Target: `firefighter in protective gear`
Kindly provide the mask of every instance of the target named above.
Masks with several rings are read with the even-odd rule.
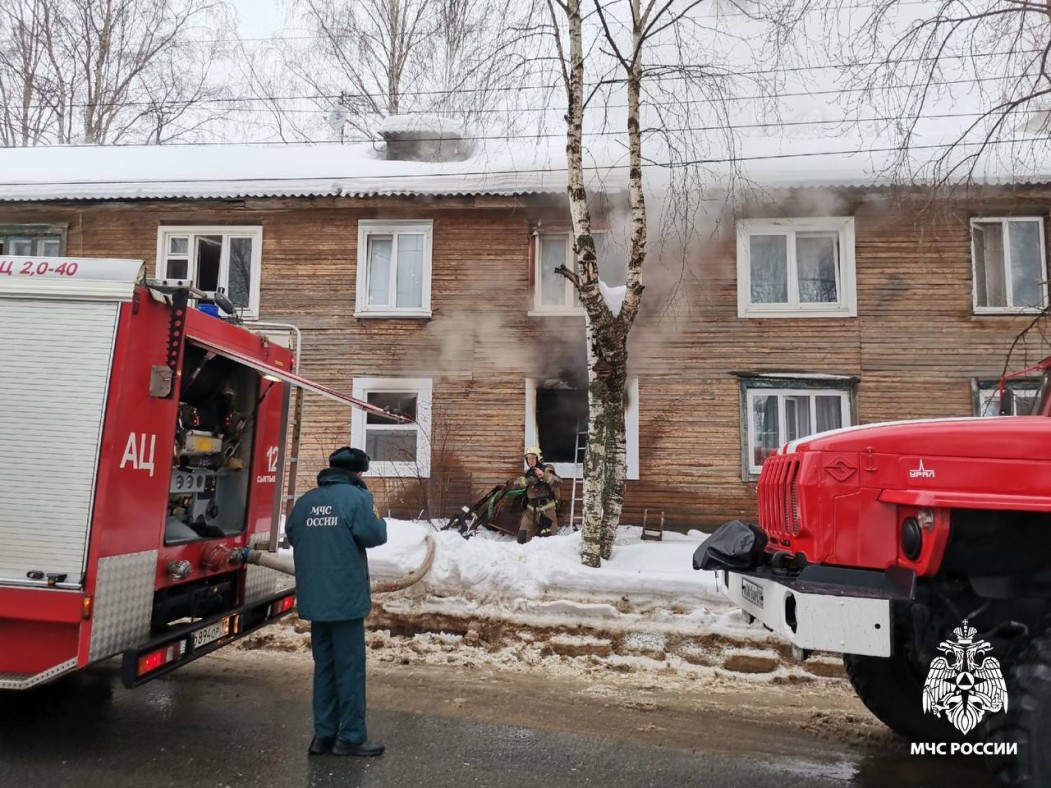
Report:
[[[527,542],[535,536],[549,536],[558,532],[557,513],[558,491],[561,480],[551,464],[544,464],[541,452],[538,447],[529,447],[524,454],[526,472],[516,480],[516,487],[525,489],[524,509],[517,537],[518,543],[522,544]]]

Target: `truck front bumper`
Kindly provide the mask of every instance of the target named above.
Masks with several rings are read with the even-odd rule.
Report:
[[[722,571],[728,595],[745,613],[758,620],[773,632],[804,651],[824,651],[884,657],[891,656],[891,595],[874,595],[872,589],[843,587],[801,590],[800,584],[790,581],[782,582],[761,572],[749,573]]]

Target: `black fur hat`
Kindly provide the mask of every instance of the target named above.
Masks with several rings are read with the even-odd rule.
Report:
[[[363,473],[369,470],[370,459],[367,454],[360,449],[344,446],[331,454],[329,458],[329,463],[330,467],[343,469],[358,473]]]

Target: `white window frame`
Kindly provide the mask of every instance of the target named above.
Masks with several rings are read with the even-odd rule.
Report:
[[[628,378],[626,385],[627,402],[625,412],[625,443],[627,468],[625,477],[629,480],[638,480],[640,476],[639,455],[639,378]],[[525,441],[522,451],[531,446],[537,446],[539,442],[536,409],[538,379],[528,377],[525,382]],[[564,479],[583,478],[583,463],[552,463],[558,475]]]
[[[545,305],[541,303],[542,293],[541,277],[542,273],[542,247],[544,239],[553,239],[560,236],[565,239],[565,256],[564,263],[569,270],[574,270],[575,256],[573,249],[573,233],[568,230],[564,232],[543,232],[536,236],[532,277],[533,281],[533,310],[528,314],[536,316],[550,316],[554,315],[575,316],[584,314],[584,309],[578,301],[575,288],[570,280],[564,278],[565,296],[565,303],[558,305]]]
[[[969,224],[972,276],[972,303],[974,314],[1014,314],[1039,312],[1048,305],[1046,245],[1043,216],[994,216],[992,217],[972,217]],[[1013,278],[1011,272],[1010,247],[1007,231],[1009,222],[1027,222],[1037,222],[1039,234],[1039,246],[1041,270],[1041,285],[1042,303],[1037,306],[1013,306]],[[992,306],[979,306],[978,299],[977,257],[975,243],[975,225],[981,223],[995,223],[1000,223],[1004,239],[1003,247],[1004,257],[1003,261],[1008,305],[1004,307]]]
[[[390,478],[429,478],[431,463],[431,421],[433,382],[431,378],[393,378],[359,377],[353,381],[353,397],[367,401],[369,392],[413,392],[417,394],[417,419],[415,425],[404,425],[391,422],[389,426],[383,425],[384,430],[416,430],[416,462],[382,461],[372,461],[366,475]],[[368,425],[366,421],[367,412],[359,408],[352,410],[351,431],[351,444],[366,450],[366,430],[380,425]]]
[[[743,219],[737,221],[737,277],[739,318],[798,318],[857,317],[855,243],[855,222],[853,217],[822,217],[794,218],[775,219]],[[795,260],[795,233],[837,233],[839,242],[839,261],[838,302],[823,304],[800,303],[798,299],[798,278]],[[787,235],[788,302],[781,304],[751,304],[750,265],[750,239],[752,235]]]
[[[527,313],[531,316],[583,316],[585,311],[579,300],[575,287],[569,279],[564,279],[565,291],[565,302],[559,305],[545,305],[541,303],[542,293],[541,285],[542,263],[542,241],[546,238],[564,237],[566,250],[564,263],[569,270],[574,271],[576,262],[573,246],[574,240],[572,230],[564,231],[544,231],[535,236],[532,270],[533,293],[532,298],[533,308]],[[593,236],[608,236],[609,230],[595,230]]]
[[[974,415],[980,417],[999,417],[999,381],[983,380],[974,380],[975,399],[974,406]],[[1027,377],[1007,381],[1004,388],[1012,390],[1016,399],[1019,392],[1025,392],[1031,395],[1035,403],[1039,401],[1041,379]],[[995,411],[987,415],[983,413],[987,405]]]
[[[432,316],[431,304],[433,237],[433,220],[358,220],[357,269],[355,304],[355,318],[428,318]],[[410,234],[423,234],[424,238],[421,306],[417,308],[400,308],[389,305],[368,305],[368,236],[373,235],[391,235],[395,238],[392,249],[391,295],[396,295],[397,237],[399,233]]]
[[[223,287],[229,297],[229,250],[231,238],[252,238],[251,280],[249,294],[249,306],[240,314],[247,318],[258,318],[260,305],[260,288],[262,272],[262,226],[258,225],[247,226],[163,225],[158,228],[156,266],[155,264],[156,277],[163,279],[174,279],[167,275],[167,264],[169,257],[182,259],[177,255],[169,255],[169,237],[189,236],[187,256],[188,263],[187,278],[192,281],[196,278],[197,262],[195,256],[196,245],[192,239],[196,236],[223,236],[220,260],[219,285]]]
[[[795,387],[789,385],[785,387],[750,385],[746,380],[745,387],[744,417],[745,421],[745,461],[748,476],[754,479],[759,476],[762,466],[754,463],[756,443],[755,438],[755,424],[752,417],[754,398],[761,396],[776,396],[778,400],[778,447],[788,442],[785,436],[785,397],[800,396],[810,396],[810,406],[811,424],[816,424],[816,397],[821,396],[836,396],[840,398],[841,412],[841,427],[853,426],[851,414],[851,390],[843,388]]]

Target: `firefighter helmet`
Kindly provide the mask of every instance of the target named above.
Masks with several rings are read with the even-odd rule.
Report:
[[[531,446],[533,447],[528,447],[524,453],[524,457],[528,457],[530,455],[536,456],[538,464],[543,462],[543,457],[540,448],[535,446]]]

